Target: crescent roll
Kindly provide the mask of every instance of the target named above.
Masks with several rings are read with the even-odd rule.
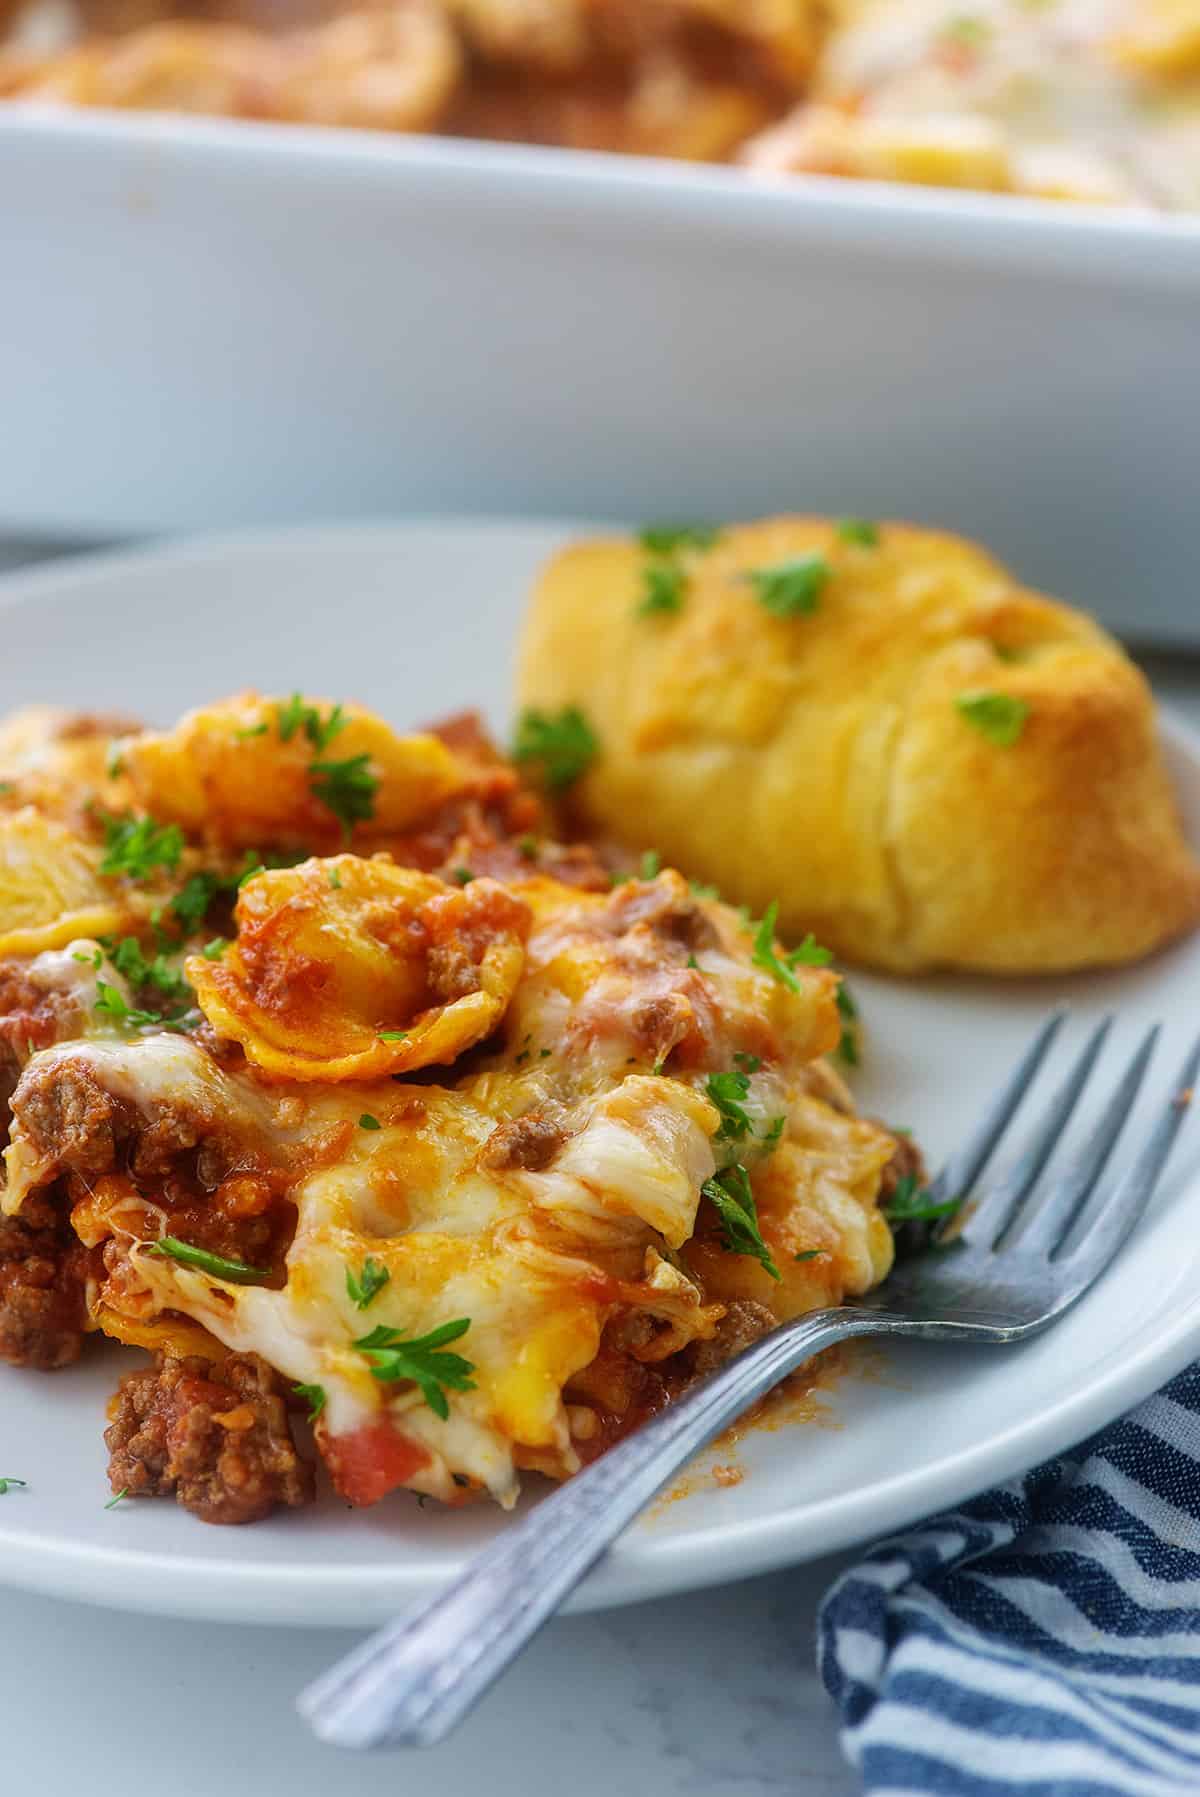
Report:
[[[710,532],[666,530],[575,544],[546,568],[528,610],[519,659],[519,704],[547,715],[577,707],[597,739],[597,754],[564,799],[571,822],[658,854],[760,915],[775,900],[784,939],[808,932],[848,959],[904,973],[946,966],[1007,974],[1062,971],[1134,960],[1195,925],[1200,915],[1200,866],[1185,840],[1156,735],[1153,701],[1145,679],[1103,629],[1077,611],[1024,588],[980,547],[949,534],[902,525],[786,516]]]

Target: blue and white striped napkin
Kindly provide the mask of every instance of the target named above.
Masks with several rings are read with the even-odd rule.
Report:
[[[1026,1476],[877,1546],[834,1585],[822,1608],[818,1632],[822,1675],[841,1712],[843,1746],[862,1773],[869,1797],[1107,1797],[1200,1797],[1200,1363],[1112,1427]]]

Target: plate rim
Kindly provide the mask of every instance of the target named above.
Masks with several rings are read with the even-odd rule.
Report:
[[[1044,1411],[980,1441],[945,1462],[897,1473],[857,1490],[836,1492],[808,1505],[800,1519],[787,1509],[690,1530],[685,1534],[625,1535],[565,1607],[571,1612],[596,1610],[716,1585],[821,1556],[890,1535],[1071,1448],[1145,1399],[1186,1366],[1200,1348],[1200,1284],[1190,1302],[1171,1310],[1118,1367],[1106,1367]],[[0,1516],[0,1584],[128,1611],[216,1621],[323,1626],[377,1622],[455,1576],[454,1565],[425,1570],[418,1561],[402,1566],[242,1562],[234,1556],[194,1561],[165,1552],[73,1542],[7,1526]],[[66,555],[45,565],[0,575],[0,610],[54,598],[134,571],[152,574],[243,555],[344,553],[355,542],[377,550],[425,531],[569,534],[580,528],[614,528],[573,519],[458,514],[229,532]],[[1200,771],[1200,732],[1156,701],[1159,732],[1165,747]]]

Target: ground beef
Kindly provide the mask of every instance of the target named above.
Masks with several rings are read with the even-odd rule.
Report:
[[[33,1064],[27,1071],[13,1097],[12,1108],[33,1151],[61,1169],[91,1178],[114,1169],[119,1143],[128,1135],[133,1124],[127,1108],[106,1091],[87,1066],[77,1062],[52,1060],[43,1065]]]
[[[702,908],[692,897],[679,897],[679,880],[629,881],[617,888],[612,908],[613,924],[618,934],[624,934],[640,925],[648,927],[662,943],[676,947],[680,952],[678,959],[719,944],[718,932]]]
[[[670,991],[653,996],[633,1008],[630,1020],[632,1037],[640,1052],[656,1067],[665,1062],[673,1050],[687,1037],[694,1027],[694,1009],[687,996],[679,991]]]
[[[20,1217],[0,1217],[0,1359],[14,1365],[48,1370],[73,1363],[80,1356],[86,1319],[85,1298],[86,1253],[71,1231],[64,1208],[40,1193],[29,1199]]]
[[[769,1309],[757,1301],[736,1299],[731,1301],[712,1338],[694,1342],[677,1357],[686,1370],[688,1385],[706,1376],[778,1326],[778,1320]]]
[[[532,1111],[497,1127],[485,1143],[478,1156],[478,1164],[483,1168],[499,1171],[514,1169],[541,1171],[549,1165],[567,1137],[559,1110],[555,1107]]]
[[[266,1516],[279,1506],[298,1507],[313,1500],[313,1469],[295,1451],[279,1377],[258,1355],[232,1355],[215,1365],[196,1357],[180,1358],[163,1353],[153,1368],[125,1375],[118,1389],[105,1439],[110,1451],[109,1476],[112,1490],[135,1496],[170,1495],[203,1521],[218,1524],[248,1523]]]
[[[455,941],[451,940],[430,946],[426,960],[427,977],[430,991],[438,1003],[449,1004],[480,990],[480,970],[478,960],[472,958],[469,948]]]

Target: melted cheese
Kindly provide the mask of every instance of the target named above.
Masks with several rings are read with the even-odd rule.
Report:
[[[122,1339],[255,1350],[292,1383],[321,1386],[327,1398],[316,1432],[330,1459],[383,1424],[409,1447],[405,1483],[453,1502],[464,1479],[511,1504],[523,1464],[563,1476],[578,1465],[563,1388],[595,1358],[605,1324],[621,1309],[653,1321],[643,1356],[658,1359],[715,1330],[723,1298],[761,1267],[696,1236],[702,1184],[735,1158],[755,1171],[766,1237],[783,1246],[817,1224],[838,1251],[824,1288],[862,1289],[886,1262],[873,1200],[892,1139],[809,1096],[814,1061],[839,1035],[833,975],[799,968],[795,992],[751,960],[751,935],[726,906],[695,899],[677,873],[603,894],[585,893],[538,876],[503,894],[504,1002],[493,1009],[489,1052],[455,1062],[438,1083],[407,1078],[279,1077],[294,1061],[258,1068],[211,1054],[193,1037],[105,1025],[107,1035],[62,1043],[34,1057],[38,1071],[82,1072],[148,1125],[178,1113],[188,1141],[219,1140],[230,1166],[263,1169],[296,1213],[281,1283],[237,1283],[150,1251],[172,1227],[169,1193],[119,1171],[88,1183],[71,1179],[77,1231],[90,1246],[113,1238],[118,1272],[91,1293],[95,1323]],[[381,899],[404,934],[429,903],[443,906],[461,964],[481,971],[495,942],[496,897],[483,880],[459,892],[388,863],[338,857],[339,888],[321,861],[251,880],[239,905],[239,949],[233,972],[250,998],[269,987],[247,926],[285,933],[292,968],[327,961],[299,1048],[330,1045],[329,1031],[380,1030],[380,999],[408,1019],[429,980],[426,966],[376,967]],[[470,1389],[449,1389],[443,1418],[411,1381],[380,1381],[358,1341],[380,1325],[409,1342],[459,1318],[470,1325],[454,1346],[471,1364]],[[8,1213],[65,1172],[60,1147],[27,1129],[18,1088],[2,1203]],[[711,1071],[732,1068],[737,1054],[752,1068],[741,1135],[730,1136],[707,1090]],[[212,972],[213,963],[189,964],[211,1023],[264,1059]],[[346,1280],[370,1258],[389,1275],[367,1310],[358,1307]],[[95,981],[91,958],[69,951],[42,974]],[[793,1280],[780,1287],[781,1314],[799,1301]],[[469,1030],[445,1054],[448,1062],[477,1040]],[[775,1158],[776,1118],[789,1126]]]

